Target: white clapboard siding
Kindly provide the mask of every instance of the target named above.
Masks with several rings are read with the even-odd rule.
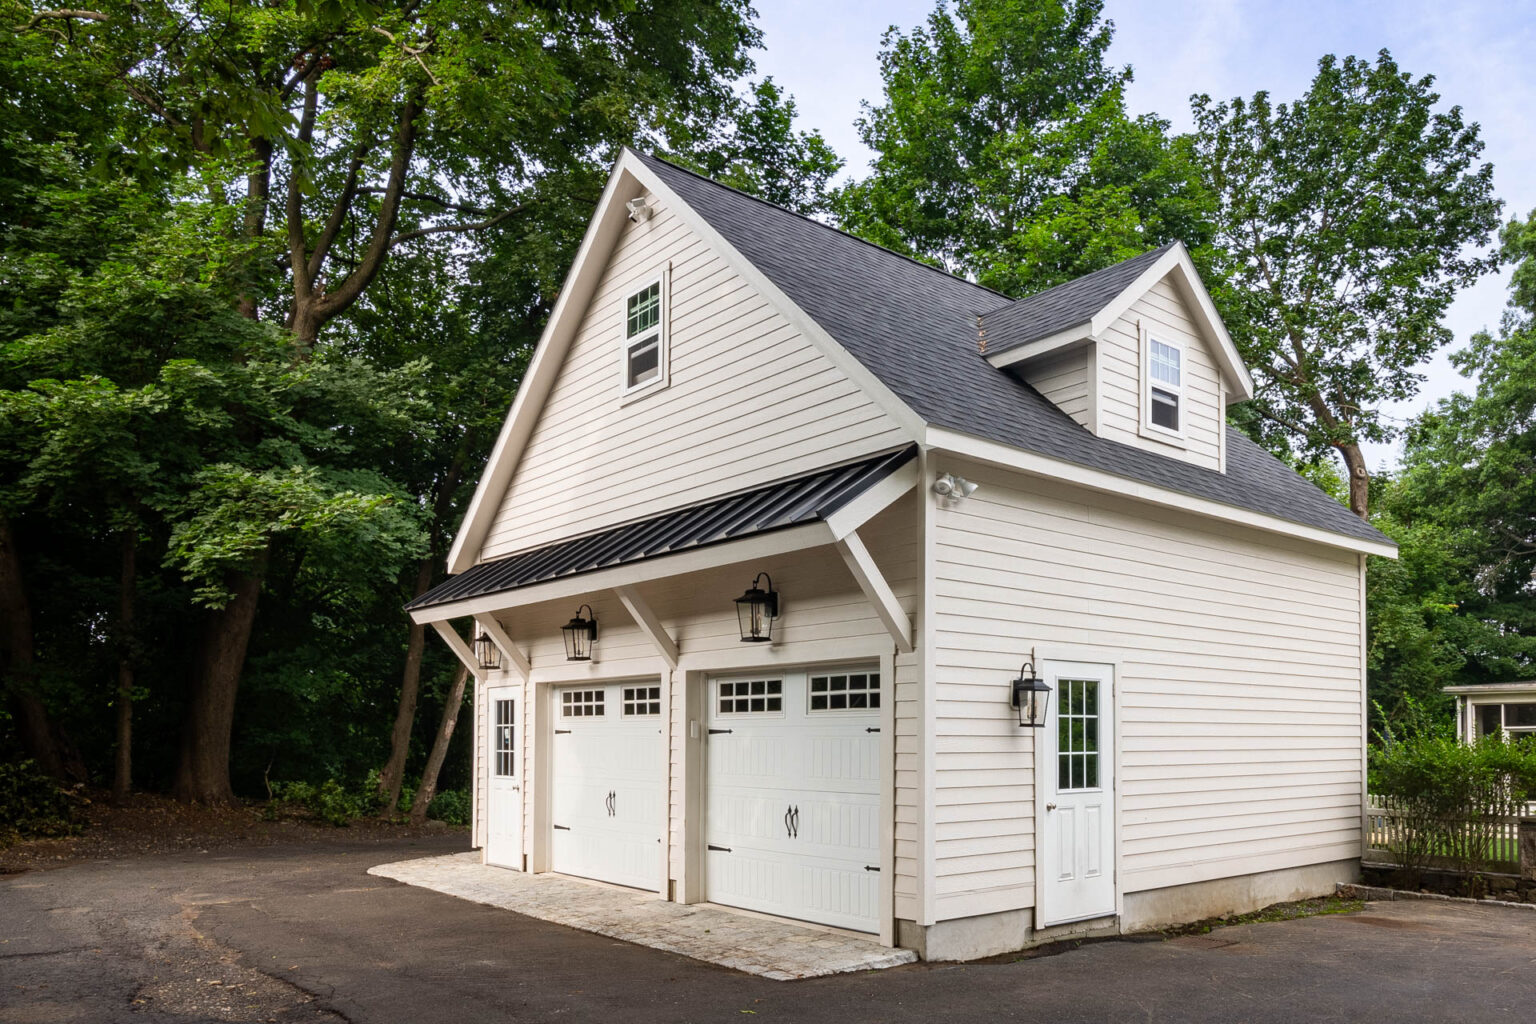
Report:
[[[920,656],[916,652],[896,657],[894,730],[895,774],[894,871],[894,912],[897,919],[917,920],[919,916],[920,815],[923,797],[921,751]]]
[[[1098,342],[1100,400],[1099,413],[1101,436],[1213,469],[1221,469],[1222,381],[1207,343],[1191,322],[1186,306],[1174,286],[1165,278],[1137,300]],[[1184,439],[1181,446],[1146,436],[1141,426],[1141,387],[1143,360],[1139,326],[1144,325],[1154,335],[1183,343],[1183,395]]]
[[[1024,376],[1028,383],[1055,405],[1085,428],[1094,429],[1089,421],[1091,381],[1089,375],[1090,365],[1089,350],[1085,345],[1064,354],[1030,364]]]
[[[905,439],[894,421],[672,212],[662,207],[648,222],[626,224],[533,430],[480,553],[482,561],[896,447]],[[627,296],[670,267],[668,387],[626,399],[621,393],[623,307]]]
[[[488,724],[486,720],[487,696],[485,686],[477,680],[471,680],[473,687],[472,736],[473,741],[472,766],[472,845],[483,850],[486,844],[486,831],[487,821],[484,804],[485,794],[489,779],[489,763],[487,748],[489,743]]]
[[[1034,729],[1019,729],[1007,702],[1006,683],[1033,647],[1043,658],[1116,664],[1122,889],[1128,891],[1319,863],[1358,854],[1361,780],[1359,582],[1357,556],[977,465],[963,471],[982,485],[967,501],[936,510],[934,724],[935,914],[941,919],[1032,905],[1034,878]]]

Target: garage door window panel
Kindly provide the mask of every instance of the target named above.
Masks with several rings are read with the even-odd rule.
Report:
[[[561,717],[601,717],[605,715],[605,692],[601,690],[576,690],[561,693]]]
[[[758,679],[753,680],[723,680],[718,683],[717,702],[717,713],[722,716],[761,714],[783,715],[783,679]]]
[[[810,712],[861,711],[878,710],[880,706],[879,674],[859,673],[812,675],[809,680],[809,708]]]

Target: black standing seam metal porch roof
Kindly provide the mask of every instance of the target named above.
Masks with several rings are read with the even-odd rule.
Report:
[[[742,493],[663,513],[657,516],[476,565],[442,583],[405,605],[406,610],[416,610],[494,593],[510,591],[527,585],[633,563],[649,558],[762,534],[775,530],[822,521],[914,458],[918,447],[914,445],[847,465],[819,470]]]

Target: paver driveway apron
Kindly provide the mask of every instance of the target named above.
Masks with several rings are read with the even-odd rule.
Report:
[[[918,957],[911,950],[886,948],[871,940],[844,932],[751,915],[707,905],[684,905],[661,900],[655,895],[550,875],[530,875],[483,865],[477,852],[378,865],[368,873],[555,923],[643,945],[776,980],[790,980],[890,967],[914,962]]]

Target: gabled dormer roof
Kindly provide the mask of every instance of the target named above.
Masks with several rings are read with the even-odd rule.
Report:
[[[612,174],[448,557],[450,572],[463,572],[474,562],[579,321],[626,216],[624,202],[644,190],[676,211],[907,432],[914,443],[933,444],[939,434],[972,439],[1035,458],[1030,470],[1255,525],[1296,524],[1296,533],[1359,550],[1389,552],[1392,542],[1240,433],[1226,428],[1226,473],[1212,470],[1093,435],[1019,378],[992,365],[979,348],[978,321],[1014,304],[1010,297],[742,193],[657,158],[625,150]],[[1089,286],[1037,297],[1041,307],[1079,308],[1065,299],[1077,295],[1085,306],[1136,270],[1136,281],[1172,253],[1187,255],[1176,243],[1106,271]],[[1247,374],[1238,361],[1234,393],[1247,397]]]
[[[1038,293],[1004,304],[980,315],[978,326],[983,354],[992,365],[1001,369],[1072,344],[1095,342],[1133,303],[1160,281],[1170,278],[1185,297],[1189,313],[1221,370],[1229,401],[1245,401],[1253,396],[1252,381],[1184,245],[1176,241],[1095,272]]]

